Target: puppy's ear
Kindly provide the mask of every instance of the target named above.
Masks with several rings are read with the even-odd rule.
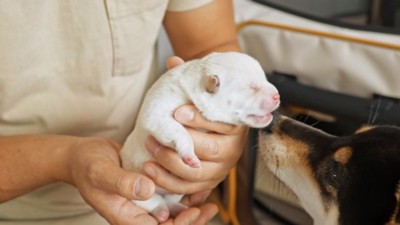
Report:
[[[218,91],[220,84],[219,77],[216,75],[211,75],[207,77],[205,89],[208,93],[216,93]]]

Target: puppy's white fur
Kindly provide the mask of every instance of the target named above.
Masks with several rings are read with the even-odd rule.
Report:
[[[135,128],[126,141],[120,153],[124,169],[140,172],[142,168],[143,163],[151,159],[144,145],[146,138],[150,135],[154,136],[160,143],[176,150],[186,164],[192,167],[200,167],[200,161],[195,154],[194,147],[191,137],[185,128],[173,118],[174,110],[180,106],[191,102],[197,107],[204,117],[212,121],[217,121],[232,124],[242,124],[258,128],[267,126],[272,120],[271,112],[279,106],[279,96],[275,87],[268,82],[262,69],[258,62],[246,54],[230,52],[228,53],[213,53],[201,59],[190,61],[168,71],[155,83],[147,93],[138,116]],[[144,208],[161,221],[168,218],[169,211],[180,209],[179,203],[181,196],[158,194],[146,201],[135,201],[135,203]]]

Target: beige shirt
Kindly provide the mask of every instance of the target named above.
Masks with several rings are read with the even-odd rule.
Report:
[[[155,45],[159,30],[166,10],[179,11],[194,9],[207,3],[212,0],[107,0],[103,1],[89,0],[68,0],[62,1],[48,0],[23,1],[19,0],[1,0],[0,5],[0,135],[29,134],[49,133],[107,137],[122,142],[133,128],[135,119],[144,93],[156,78],[156,58]],[[86,205],[75,188],[66,184],[58,183],[44,187],[24,196],[0,205],[0,219],[0,224],[101,224],[105,222]],[[24,219],[29,221],[6,222],[1,219],[17,220]]]

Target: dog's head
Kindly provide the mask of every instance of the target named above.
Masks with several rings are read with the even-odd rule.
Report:
[[[314,128],[288,118],[276,115],[273,123],[259,132],[259,147],[263,160],[269,169],[290,188],[294,191],[307,212],[313,217],[315,224],[350,225],[394,225],[399,216],[400,174],[400,128],[388,126],[365,127],[350,136],[340,137],[330,135]]]
[[[263,70],[258,61],[246,54],[235,52],[229,52],[219,53],[215,52],[208,55],[199,60],[182,75],[192,74],[201,79],[198,84],[193,82],[185,87],[191,100],[207,119],[211,120],[234,124],[243,124],[252,127],[259,128],[267,126],[272,120],[272,113],[279,105],[280,101],[278,91],[267,79]]]

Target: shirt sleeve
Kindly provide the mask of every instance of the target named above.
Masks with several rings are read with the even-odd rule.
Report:
[[[213,1],[214,0],[169,0],[168,7],[167,11],[176,11],[174,12],[183,11],[187,11],[193,9],[198,8],[207,4]]]

